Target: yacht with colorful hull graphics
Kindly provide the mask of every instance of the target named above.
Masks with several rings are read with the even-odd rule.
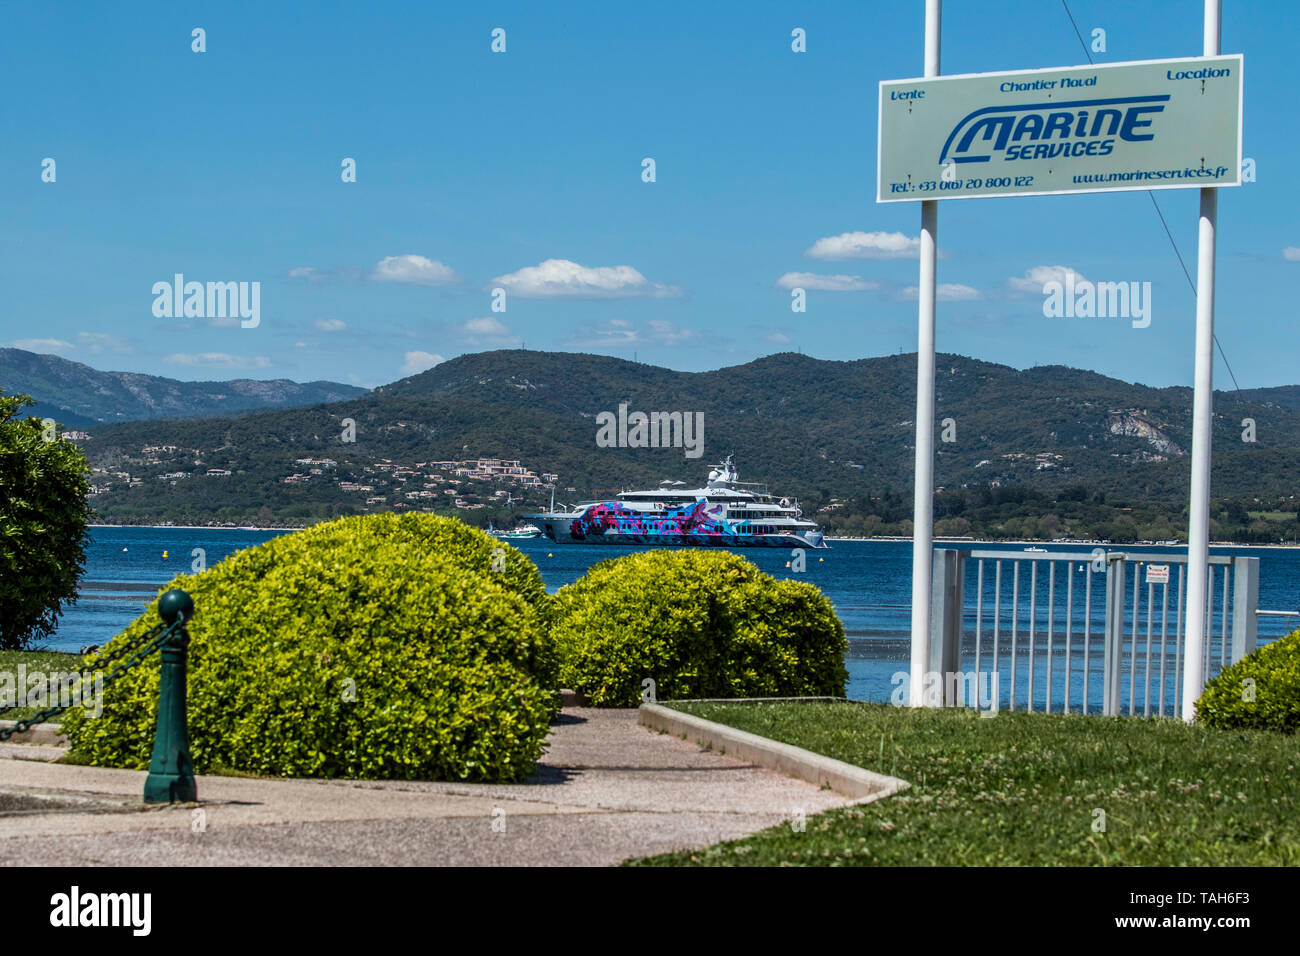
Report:
[[[658,489],[620,492],[614,500],[585,503],[523,516],[537,523],[547,537],[558,543],[607,544],[669,546],[826,548],[822,532],[815,522],[804,518],[796,500],[771,496],[763,484],[739,482],[733,455],[710,472],[706,487],[689,489],[681,482],[664,481]]]

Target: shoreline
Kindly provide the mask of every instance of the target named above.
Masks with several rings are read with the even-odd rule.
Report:
[[[1058,542],[1047,542],[1029,539],[992,539],[946,538],[935,537],[934,544],[965,545],[1001,544],[1046,547],[1054,544],[1064,547],[1162,547],[1185,552],[1187,544],[1170,545],[1140,544],[1133,542],[1111,542],[1108,546],[1092,541]],[[135,528],[155,530],[249,531],[264,532],[290,532],[304,530],[310,526],[285,526],[279,527],[220,525],[175,525],[90,523],[87,528]],[[1246,543],[1223,541],[1210,541],[1209,547],[1300,550],[1300,543]],[[826,535],[823,540],[832,541],[875,542],[896,543],[913,541],[912,537],[894,536],[838,536]]]
[[[1105,545],[1094,541],[1047,542],[1031,539],[994,539],[944,538],[934,537],[933,544],[978,546],[988,544],[1019,545],[1046,547],[1053,545],[1060,547],[1094,547],[1115,549],[1137,547],[1170,549],[1174,551],[1187,551],[1186,542],[1175,545],[1141,544],[1134,542],[1111,542]],[[1235,548],[1300,550],[1300,543],[1245,543],[1225,541],[1209,541],[1209,547]],[[824,535],[824,541],[838,541],[887,542],[891,543],[912,542],[914,538],[898,536],[883,536],[865,537]]]
[[[146,524],[124,524],[90,523],[86,527],[95,528],[134,528],[158,530],[200,530],[243,531],[295,531],[304,530],[309,526],[283,526],[279,527],[259,526],[211,525],[168,525]]]

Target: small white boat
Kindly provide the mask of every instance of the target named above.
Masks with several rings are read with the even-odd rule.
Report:
[[[1048,549],[1037,547],[1030,546],[1023,549],[1026,552],[1035,552],[1046,553]]]
[[[505,531],[496,530],[490,521],[487,532],[500,539],[507,540],[528,539],[542,536],[543,530],[531,524],[523,525],[513,529]]]

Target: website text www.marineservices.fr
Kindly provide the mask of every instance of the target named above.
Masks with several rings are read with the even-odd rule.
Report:
[[[1075,175],[1072,180],[1077,184],[1131,181],[1142,181],[1156,179],[1222,179],[1231,172],[1230,167],[1220,166],[1214,168],[1158,170],[1143,170]]]

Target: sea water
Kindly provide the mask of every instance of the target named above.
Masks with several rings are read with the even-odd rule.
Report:
[[[885,702],[897,693],[896,675],[908,669],[911,583],[911,543],[906,541],[831,541],[828,549],[805,551],[805,571],[793,571],[790,550],[773,548],[741,548],[736,551],[773,576],[807,581],[819,587],[834,604],[848,636],[848,697]],[[199,554],[209,567],[233,552],[268,540],[284,532],[270,530],[189,528],[94,527],[82,583],[115,583],[117,590],[84,588],[78,602],[65,609],[56,632],[42,643],[49,649],[75,651],[84,645],[104,643],[138,616],[158,589],[179,574],[190,574]],[[635,546],[556,544],[542,537],[509,542],[537,563],[549,592],[574,581],[596,562],[641,550]],[[1300,611],[1300,550],[1279,548],[1213,548],[1211,553],[1260,557],[1259,608]],[[1260,617],[1260,643],[1271,640],[1300,625],[1298,618]],[[1055,604],[1056,650],[1062,650],[1065,597],[1064,564],[1059,564]],[[982,625],[985,655],[991,645],[992,562],[985,562],[986,607]],[[1074,590],[1074,658],[1082,653],[1079,632],[1085,590],[1079,577]],[[974,626],[974,563],[967,568],[967,646]],[[1028,562],[1021,560],[1021,647],[1026,636]],[[1177,553],[1175,546],[1114,546],[1110,549],[1133,554],[1139,561],[1143,553]],[[1005,552],[1008,559],[1029,557],[1023,544],[978,544],[981,549]],[[1040,545],[1050,552],[1090,553],[1093,545]],[[1093,628],[1090,667],[1095,673],[1102,663],[1097,628]],[[1104,574],[1093,575],[1094,620],[1104,586]],[[1003,602],[1009,602],[1011,568],[1004,561]],[[1045,595],[1046,568],[1040,568],[1039,594]],[[938,547],[973,548],[975,543],[938,544]],[[1145,586],[1140,626],[1145,637]],[[1023,684],[1026,677],[1023,657],[1017,679]],[[1007,639],[1004,626],[1001,650],[1005,660]],[[962,667],[972,667],[969,646]],[[1171,613],[1168,633],[1172,643],[1174,625]],[[1074,704],[1081,700],[1081,686],[1075,691]],[[1075,567],[1071,573],[1083,575],[1091,572]],[[1040,621],[1045,620],[1046,607],[1039,607]],[[1216,582],[1216,595],[1222,581],[1221,569]],[[1060,710],[1060,689],[1053,708]],[[1217,648],[1219,620],[1213,631]],[[1154,631],[1159,634],[1159,608]],[[1002,686],[1005,706],[1008,687]]]

